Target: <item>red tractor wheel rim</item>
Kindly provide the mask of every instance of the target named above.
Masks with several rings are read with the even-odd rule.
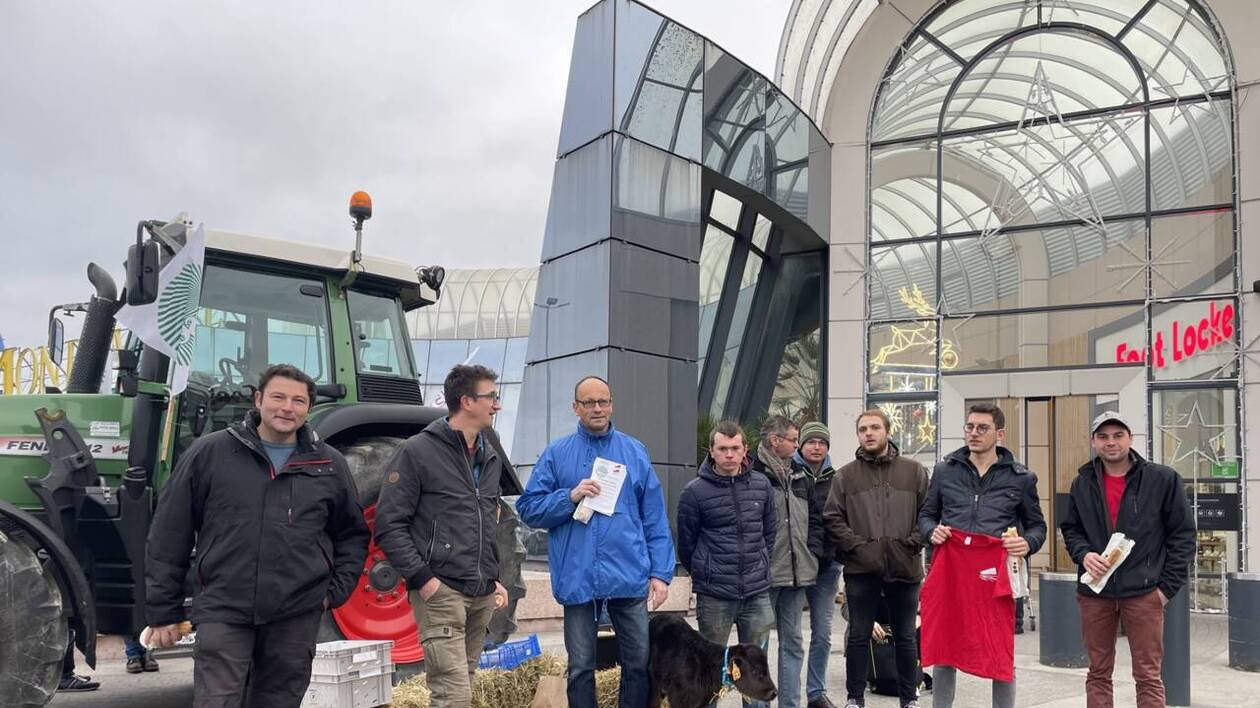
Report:
[[[404,581],[400,579],[394,588],[383,591],[371,585],[370,573],[376,565],[386,561],[385,555],[377,545],[374,536],[376,507],[372,505],[364,511],[366,524],[373,533],[363,571],[349,600],[340,607],[333,610],[333,618],[340,631],[349,640],[393,640],[392,661],[397,664],[417,663],[423,659],[423,650],[418,641],[417,630]]]

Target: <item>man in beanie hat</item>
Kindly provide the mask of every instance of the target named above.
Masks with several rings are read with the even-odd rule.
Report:
[[[827,693],[826,671],[830,655],[832,622],[842,565],[836,559],[835,544],[824,534],[816,584],[805,590],[809,608],[811,633],[807,658],[806,694],[809,708],[835,708]],[[802,467],[807,477],[813,484],[818,505],[825,504],[835,472],[829,456],[830,432],[826,425],[815,420],[803,424],[799,430],[799,446],[793,460]]]

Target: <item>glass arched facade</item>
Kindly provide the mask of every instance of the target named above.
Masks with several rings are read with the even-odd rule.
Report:
[[[1211,19],[1198,3],[1179,0],[1064,0],[1053,2],[944,2],[904,39],[879,88],[869,131],[867,402],[890,412],[901,448],[927,462],[941,456],[936,425],[943,377],[966,374],[1138,367],[1145,370],[1147,401],[1145,438],[1152,457],[1179,470],[1195,500],[1239,504],[1239,294],[1236,222],[1234,96],[1228,57]],[[1238,532],[1204,530],[1201,523],[1195,602],[1204,609],[1218,606],[1224,570],[1237,568]],[[1084,420],[1116,403],[1114,396],[1083,397],[1075,417]],[[1053,502],[1057,488],[1042,494]]]
[[[498,373],[502,407],[494,422],[506,452],[511,452],[519,408],[533,303],[538,277],[538,268],[525,268],[449,270],[436,304],[408,313],[408,328],[424,400],[428,405],[445,406],[442,383],[452,367],[465,362],[487,366]]]

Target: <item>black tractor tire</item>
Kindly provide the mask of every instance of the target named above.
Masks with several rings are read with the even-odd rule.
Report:
[[[51,701],[56,691],[69,638],[67,620],[63,613],[61,594],[55,581],[44,569],[35,551],[19,538],[20,531],[9,536],[0,530],[0,705],[9,707],[43,706]]]
[[[509,604],[505,611],[496,612],[492,618],[487,637],[489,646],[497,646],[506,641],[516,630],[516,606],[525,593],[521,566],[526,554],[524,545],[518,537],[519,518],[511,505],[500,499],[496,540],[500,561],[500,581],[508,592]],[[347,462],[357,489],[360,504],[365,508],[376,504],[388,462],[406,440],[402,438],[376,436],[361,438],[339,449]],[[332,618],[331,613],[326,612],[318,637],[320,642],[344,639]]]
[[[385,467],[396,452],[405,442],[405,438],[376,436],[359,439],[339,449],[347,461],[358,492],[359,502],[365,509],[376,504],[385,472]]]

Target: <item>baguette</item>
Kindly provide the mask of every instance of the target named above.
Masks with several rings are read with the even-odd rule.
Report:
[[[1107,562],[1109,567],[1114,565],[1120,561],[1123,555],[1123,549],[1117,546],[1102,556]]]

